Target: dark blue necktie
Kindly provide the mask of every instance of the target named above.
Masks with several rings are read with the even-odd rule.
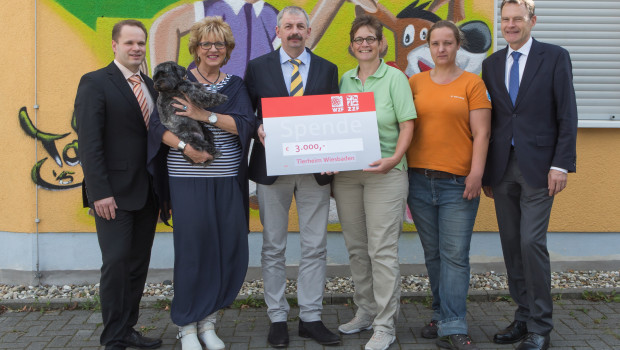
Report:
[[[246,64],[250,61],[251,57],[252,40],[252,31],[253,27],[252,22],[252,13],[253,5],[249,3],[246,3],[243,7],[244,12],[246,17],[247,39],[246,44]]]
[[[513,59],[513,63],[510,70],[509,81],[509,94],[514,107],[516,101],[519,89],[519,57],[521,56],[521,52],[513,51],[511,55],[512,55]]]

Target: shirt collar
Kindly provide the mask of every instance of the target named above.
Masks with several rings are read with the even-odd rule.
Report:
[[[225,0],[224,2],[228,4],[237,16],[243,7],[247,2],[244,0]],[[260,14],[264,6],[264,1],[261,0],[254,3],[252,6],[254,10],[255,15],[257,18]]]
[[[132,76],[137,74],[140,78],[141,82],[143,80],[140,74],[139,75],[139,71],[136,73],[134,73],[124,66],[119,62],[116,60],[114,60],[114,62],[118,68],[119,68],[125,79],[126,80],[127,80]]]
[[[530,35],[530,37],[526,43],[520,48],[517,50],[513,50],[508,44],[508,48],[507,57],[509,57],[512,53],[512,52],[516,51],[520,53],[524,56],[527,57],[529,54],[533,41],[533,39]]]
[[[379,78],[383,77],[386,73],[388,69],[388,66],[383,59],[380,59],[380,64],[376,71],[369,77]],[[358,65],[355,70],[356,74],[350,77],[353,79],[359,79],[359,65]]]
[[[296,58],[300,60],[301,60],[302,64],[307,65],[309,64],[310,59],[310,55],[307,50],[305,50]],[[280,51],[280,60],[281,64],[283,64],[287,62],[292,58],[286,53],[284,49],[280,48],[279,53]]]

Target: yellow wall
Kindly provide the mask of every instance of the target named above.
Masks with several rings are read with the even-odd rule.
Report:
[[[0,88],[0,116],[5,133],[0,139],[0,160],[2,164],[2,180],[0,184],[0,231],[15,232],[34,232],[37,213],[41,220],[39,232],[94,232],[94,221],[81,206],[81,191],[79,187],[61,190],[37,189],[30,176],[34,163],[50,156],[39,141],[35,147],[35,141],[20,126],[18,114],[22,107],[26,107],[30,120],[35,121],[35,78],[37,82],[37,101],[40,107],[36,117],[36,126],[40,131],[55,134],[70,134],[54,142],[61,155],[64,147],[78,137],[70,125],[76,88],[82,74],[104,66],[112,60],[110,32],[114,23],[129,16],[119,17],[109,16],[98,18],[95,29],[86,24],[54,0],[38,0],[37,15],[38,36],[36,41],[37,73],[35,77],[35,6],[34,1],[4,2],[0,12],[1,36],[6,44],[1,54],[6,68]],[[615,213],[620,206],[620,184],[616,177],[620,172],[620,157],[616,154],[620,146],[619,130],[614,129],[579,129],[577,173],[569,176],[568,188],[556,198],[549,231],[620,232],[620,216]],[[346,1],[314,51],[337,63],[341,73],[353,67],[356,62],[347,54],[348,29],[354,16],[354,5]],[[493,18],[492,0],[466,0],[466,16],[481,19],[490,24]],[[81,166],[71,166],[64,162],[61,168],[49,157],[41,168],[42,177],[47,181],[53,181],[53,172],[72,171],[75,184],[82,181]],[[485,198],[481,203],[476,230],[497,231],[492,202]],[[170,1],[147,18],[139,18],[149,28],[156,19],[167,11],[189,1]],[[310,13],[318,0],[267,0],[278,9],[290,4],[301,5]],[[412,1],[395,1],[380,1],[387,9],[396,14]],[[181,43],[181,58],[187,59],[186,41]],[[255,218],[252,224],[252,231],[260,231],[260,225]],[[84,6],[100,7],[93,6],[106,0],[84,2]],[[390,32],[386,33],[390,47],[394,48],[394,41]],[[444,5],[437,13],[444,19],[447,11]],[[385,60],[394,60],[394,52],[389,50]],[[291,230],[296,230],[296,221],[292,220]]]

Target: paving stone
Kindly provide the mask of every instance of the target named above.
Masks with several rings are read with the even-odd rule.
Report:
[[[63,349],[67,350],[90,349],[100,349],[99,340],[102,329],[100,312],[91,310],[55,310],[43,312],[23,312],[11,311],[0,315],[0,349]],[[593,302],[582,300],[560,300],[555,303],[554,318],[555,328],[551,334],[552,347],[556,349],[620,349],[620,305],[616,303]],[[266,339],[270,323],[265,308],[225,309],[218,315],[217,332],[227,345],[227,350],[256,350],[269,349]],[[499,345],[492,342],[493,335],[512,321],[515,307],[513,303],[473,301],[468,304],[469,310],[467,317],[470,334],[480,349],[493,349],[504,350],[513,349],[519,344]],[[435,340],[420,338],[420,329],[430,318],[432,311],[422,304],[402,304],[396,326],[397,340],[389,350],[412,349],[436,349]],[[168,311],[146,308],[141,310],[137,328],[144,327],[148,329],[147,336],[163,338],[163,349],[181,349],[180,343],[176,338],[177,328],[170,320]],[[372,335],[372,330],[350,335],[341,335],[342,344],[335,347],[324,347],[310,339],[305,339],[297,336],[299,308],[292,308],[289,317],[290,350],[309,349],[326,349],[361,350]],[[349,321],[355,315],[355,308],[343,305],[324,305],[323,320],[329,329],[336,331],[338,325]]]

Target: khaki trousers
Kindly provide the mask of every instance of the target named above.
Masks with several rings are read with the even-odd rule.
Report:
[[[400,276],[398,254],[398,241],[402,228],[408,185],[407,171],[392,169],[388,174],[376,174],[360,171],[342,172],[334,176],[333,191],[346,245],[349,255],[352,277],[355,284],[354,302],[358,307],[357,315],[374,317],[373,327],[375,331],[380,330],[395,335],[395,325],[400,305]]]
[[[286,280],[286,267],[285,254],[287,241],[289,210],[294,195],[296,202],[299,220],[301,255],[297,284],[298,305],[300,309],[299,318],[305,322],[321,321],[322,304],[326,273],[326,241],[330,185],[319,186],[312,174],[280,176],[272,185],[257,185],[257,193],[260,209],[260,219],[263,226],[263,243],[261,257],[265,300],[268,307],[268,314],[272,322],[286,322],[290,308],[285,296]]]

